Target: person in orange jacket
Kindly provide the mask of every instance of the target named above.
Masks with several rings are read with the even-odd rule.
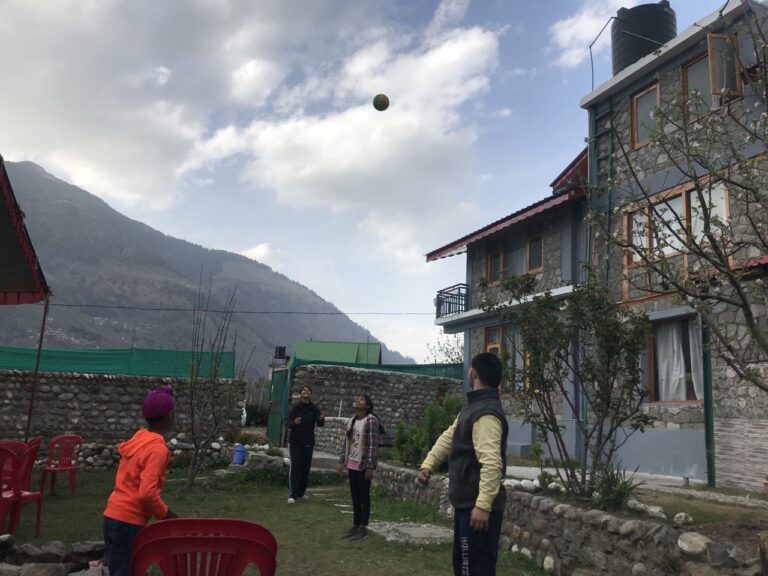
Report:
[[[128,576],[130,572],[130,562],[134,538],[153,516],[157,520],[176,518],[177,516],[162,500],[161,493],[166,477],[166,469],[170,454],[163,436],[172,429],[175,421],[174,412],[175,404],[172,386],[162,386],[149,392],[142,403],[142,412],[148,426],[137,431],[132,438],[117,447],[121,457],[114,488],[108,500],[103,516],[103,529],[106,548],[105,556],[111,576]]]

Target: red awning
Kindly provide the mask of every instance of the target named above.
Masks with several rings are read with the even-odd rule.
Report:
[[[23,220],[23,214],[17,202],[4,164],[0,156],[0,305],[13,304],[31,304],[45,299],[50,292]]]
[[[468,245],[530,218],[535,215],[540,214],[569,201],[584,197],[585,193],[583,189],[577,189],[563,192],[546,198],[486,226],[449,244],[435,250],[426,255],[427,262],[463,253]]]

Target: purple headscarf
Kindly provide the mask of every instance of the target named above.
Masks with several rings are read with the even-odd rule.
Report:
[[[174,410],[175,402],[173,395],[173,388],[169,385],[163,385],[149,392],[145,398],[142,405],[142,413],[145,419],[149,419],[162,418]]]

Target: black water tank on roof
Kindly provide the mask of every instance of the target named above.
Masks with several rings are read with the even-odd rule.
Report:
[[[611,28],[613,73],[614,75],[643,57],[657,49],[677,35],[676,15],[668,0],[663,0],[655,4],[644,4],[628,9],[623,7],[619,10]]]

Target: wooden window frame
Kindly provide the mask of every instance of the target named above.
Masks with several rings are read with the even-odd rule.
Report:
[[[528,237],[526,245],[526,273],[531,274],[542,272],[544,269],[544,238],[543,234],[531,235],[533,236]],[[537,268],[531,268],[530,265],[531,243],[536,240],[541,240],[541,265]]]
[[[651,137],[647,138],[641,141],[637,140],[638,119],[637,118],[637,100],[642,97],[655,90],[656,94],[656,107],[660,107],[660,94],[659,83],[658,81],[637,92],[631,96],[630,115],[631,149],[634,150],[644,146],[651,142]]]
[[[484,333],[483,350],[486,352],[492,352],[495,347],[498,351],[499,358],[503,350],[503,328],[500,324],[496,326],[487,327],[484,329]],[[498,341],[489,341],[488,334],[492,331],[497,331],[499,337]]]
[[[715,33],[711,32],[707,34],[707,56],[709,60],[710,88],[712,104],[712,109],[717,109],[730,102],[743,97],[744,91],[741,63],[739,53],[739,45],[736,37],[725,33]],[[727,99],[724,102],[719,100],[721,97],[719,93],[714,91],[714,80],[716,77],[716,65],[714,59],[710,57],[713,53],[712,46],[712,38],[724,39],[729,42],[734,52],[736,91],[727,95]]]
[[[493,246],[486,252],[485,275],[486,282],[490,285],[497,284],[503,280],[504,276],[504,252],[501,246]],[[497,279],[491,279],[491,261],[492,257],[498,255],[499,261],[499,275]]]

